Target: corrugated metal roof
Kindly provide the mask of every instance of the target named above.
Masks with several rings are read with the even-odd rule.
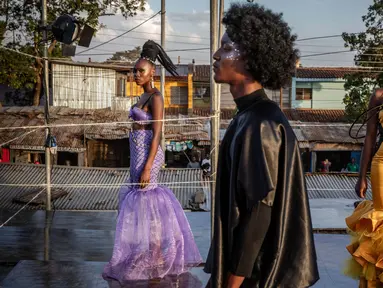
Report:
[[[306,141],[306,138],[303,133],[299,128],[293,128],[294,134],[295,134],[297,139],[299,142],[302,141]]]
[[[312,123],[311,122],[309,126],[307,123],[291,122],[294,131],[297,137],[298,141],[314,142],[331,143],[339,143],[362,144],[364,139],[354,139],[349,136],[349,130],[351,126],[345,123],[339,123],[339,125],[332,123]],[[352,132],[353,136],[358,129],[359,129],[360,125],[355,125]],[[365,125],[360,131],[359,135],[365,135],[366,131]]]
[[[129,176],[129,169],[125,168],[93,168],[58,166],[54,166],[52,173],[52,184],[56,184],[68,192],[68,195],[56,200],[54,204],[56,210],[117,210],[118,192],[122,184],[125,183]],[[341,198],[352,199],[358,199],[354,191],[354,187],[357,180],[357,175],[333,174],[307,174],[306,179],[308,194],[310,199],[320,199],[324,198],[333,199]],[[159,182],[164,183],[173,183],[166,185],[172,189],[175,195],[183,207],[187,207],[189,200],[194,193],[202,190],[209,194],[210,188],[208,182],[205,182],[200,169],[165,169],[161,171]],[[45,165],[39,165],[7,164],[2,163],[0,166],[0,183],[9,184],[21,184],[36,185],[45,183]],[[36,189],[36,187],[22,187],[0,186],[0,209],[19,209],[21,205],[12,203],[13,198]],[[63,185],[72,185],[80,183],[81,187],[66,187]],[[367,199],[371,199],[371,192],[369,188],[367,195]],[[40,208],[31,206],[26,209],[38,209]],[[183,182],[194,182],[189,184]]]
[[[118,193],[121,186],[129,177],[129,168],[93,168],[58,166],[54,166],[52,172],[52,184],[64,189],[68,192],[68,195],[58,199],[54,203],[55,209],[60,210],[116,210],[118,203]],[[188,207],[188,201],[195,192],[201,190],[206,189],[207,183],[203,182],[202,170],[198,169],[162,169],[159,179],[160,183],[172,183],[165,185],[171,188],[183,207]],[[5,184],[21,184],[36,185],[46,183],[45,174],[45,165],[40,165],[10,164],[2,163],[0,166],[0,183]],[[13,198],[22,194],[36,189],[36,186],[22,187],[0,186],[0,209],[19,209],[21,205],[12,203]],[[80,183],[81,187],[66,187],[64,185],[72,185]],[[28,206],[28,209],[38,209],[39,207]],[[197,182],[190,184],[179,182]]]
[[[306,178],[306,182],[309,196],[310,199],[335,198],[358,199],[355,193],[354,188],[358,178],[357,174],[353,175],[348,174],[321,174],[307,174],[305,178]],[[372,190],[368,189],[367,194],[367,199],[371,199],[371,191]],[[368,180],[368,187],[371,187],[369,179]]]

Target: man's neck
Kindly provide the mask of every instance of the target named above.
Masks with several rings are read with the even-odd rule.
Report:
[[[255,91],[263,88],[262,85],[257,82],[253,81],[248,81],[246,80],[240,83],[232,84],[230,86],[230,91],[234,99],[236,99],[250,94]]]

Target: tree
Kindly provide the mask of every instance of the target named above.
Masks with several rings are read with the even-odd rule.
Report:
[[[362,17],[364,23],[366,28],[365,32],[355,34],[343,33],[343,38],[345,42],[345,47],[357,52],[354,60],[358,68],[356,72],[344,76],[345,82],[344,88],[347,92],[343,101],[346,106],[346,114],[350,120],[353,120],[367,109],[370,96],[374,89],[378,87],[383,87],[383,41],[383,2],[380,0],[374,0],[372,5],[368,7],[367,14]]]
[[[41,10],[41,5],[40,0],[1,0],[0,9],[0,42],[7,47],[39,57],[43,56],[42,49],[42,32],[40,28]],[[145,0],[49,0],[47,9],[48,13],[47,18],[50,25],[57,17],[64,14],[68,14],[72,15],[83,24],[87,24],[96,29],[104,26],[99,22],[99,17],[104,14],[110,12],[117,13],[118,11],[126,18],[136,15],[137,11],[144,11]],[[0,82],[18,90],[34,91],[31,101],[33,105],[38,105],[42,94],[42,72],[43,64],[41,59],[35,59],[19,55],[12,52],[0,49]],[[54,41],[50,43],[49,52],[49,57],[62,57],[61,47]],[[52,40],[52,34],[47,35]],[[8,41],[10,37],[13,41]]]
[[[138,46],[134,48],[135,49],[124,51],[120,51],[115,53],[108,61],[123,61],[130,64],[134,63],[140,56],[142,50],[140,46]]]

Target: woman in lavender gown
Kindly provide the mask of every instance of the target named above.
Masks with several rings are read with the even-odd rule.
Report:
[[[163,278],[168,275],[179,275],[202,262],[202,258],[196,246],[192,232],[182,207],[170,189],[158,184],[158,175],[164,162],[164,152],[160,146],[164,104],[162,95],[154,86],[153,78],[155,71],[155,64],[156,58],[173,76],[177,75],[176,68],[160,45],[150,40],[144,44],[140,59],[136,63],[134,69],[134,76],[137,84],[143,87],[144,92],[137,103],[130,111],[130,117],[134,122],[129,136],[130,142],[130,178],[127,184],[122,187],[119,196],[119,212],[117,222],[114,247],[112,258],[104,269],[103,277],[107,280],[113,279],[118,281],[122,284],[132,280],[143,280]]]

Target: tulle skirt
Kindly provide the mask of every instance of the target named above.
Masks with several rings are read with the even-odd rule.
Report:
[[[202,262],[201,256],[198,250],[186,216],[179,202],[170,189],[162,186],[156,186],[155,188],[145,191],[130,187],[121,189],[119,211],[116,229],[114,249],[112,258],[105,268],[103,275],[104,279],[113,279],[118,281],[122,284],[128,281],[158,278],[163,278],[167,275],[179,275],[188,271]]]

